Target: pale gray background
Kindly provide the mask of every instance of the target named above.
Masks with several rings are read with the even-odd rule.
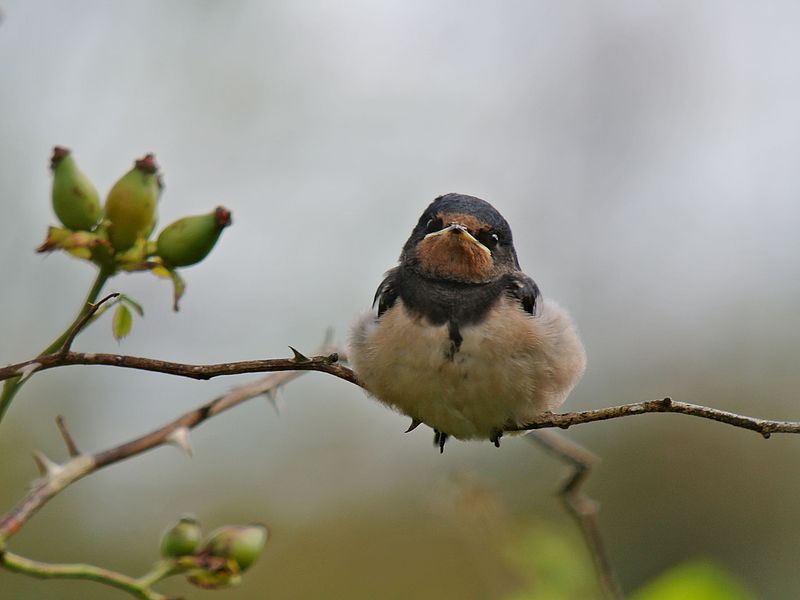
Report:
[[[129,339],[117,345],[103,322],[80,338],[77,348],[201,362],[287,355],[288,343],[311,352],[329,325],[343,338],[354,316],[366,307],[424,206],[439,193],[458,190],[491,200],[512,224],[522,265],[547,294],[571,309],[590,355],[588,372],[564,408],[577,410],[666,396],[765,417],[798,419],[800,250],[800,4],[794,1],[556,2],[357,1],[331,2],[18,2],[1,2],[0,45],[0,362],[18,361],[37,353],[71,318],[93,277],[89,266],[67,257],[33,254],[50,222],[48,158],[53,144],[67,145],[104,194],[136,157],[154,150],[166,176],[160,223],[225,204],[233,210],[234,224],[205,263],[184,271],[189,288],[180,314],[171,313],[169,284],[144,275],[118,276],[109,288],[132,294],[147,307]],[[218,418],[194,433],[195,459],[164,448],[81,481],[52,503],[14,541],[11,548],[45,560],[91,560],[136,573],[148,568],[160,530],[182,512],[193,511],[207,523],[265,520],[275,533],[266,555],[241,588],[225,598],[491,597],[430,505],[447,476],[465,471],[494,489],[516,519],[538,518],[573,531],[552,494],[563,468],[519,440],[502,445],[454,443],[439,457],[426,430],[403,436],[407,422],[343,382],[314,373],[286,388],[281,416],[260,399]],[[588,488],[603,504],[601,524],[627,590],[684,559],[706,555],[736,574],[766,598],[795,598],[798,580],[800,438],[775,436],[769,442],[745,430],[674,415],[653,415],[579,427],[568,432],[605,460]],[[0,510],[11,506],[34,475],[31,448],[63,456],[52,418],[63,412],[83,447],[96,450],[138,435],[248,378],[200,382],[98,368],[50,370],[26,386],[0,428]],[[104,598],[124,595],[87,584],[39,582],[0,571],[0,598]]]

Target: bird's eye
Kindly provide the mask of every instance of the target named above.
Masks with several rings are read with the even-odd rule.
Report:
[[[485,246],[490,249],[494,249],[499,243],[499,236],[495,233],[488,231],[483,231],[478,233],[477,238],[479,242]]]
[[[434,218],[428,220],[426,224],[425,231],[427,233],[432,233],[441,230],[443,226],[443,221],[439,218]]]

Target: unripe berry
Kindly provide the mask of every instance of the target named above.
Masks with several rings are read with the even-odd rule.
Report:
[[[184,217],[167,226],[159,235],[157,241],[157,253],[169,267],[184,267],[198,263],[208,255],[215,245],[223,229],[231,224],[231,214],[229,210],[221,206],[207,214]]]
[[[242,572],[249,568],[260,554],[267,540],[268,532],[265,526],[258,524],[251,525],[232,525],[221,527],[211,533],[202,552],[212,556],[233,559]]]
[[[98,193],[92,182],[78,167],[70,150],[62,147],[55,146],[51,160],[51,168],[53,172],[52,201],[53,208],[58,218],[68,229],[89,231],[95,227],[100,217],[102,212]]]
[[[147,238],[154,228],[156,219],[156,207],[161,189],[161,185],[154,154],[148,154],[143,158],[136,161],[134,167],[119,179],[114,185],[108,195],[105,206],[105,214],[109,222],[109,238],[116,251],[123,251],[133,246],[139,238]]]
[[[191,515],[187,515],[180,518],[180,520],[163,534],[160,547],[161,555],[165,557],[179,557],[193,554],[199,548],[202,534],[200,526],[197,520]]]

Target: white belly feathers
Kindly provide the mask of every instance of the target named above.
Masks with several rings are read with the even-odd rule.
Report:
[[[378,319],[372,313],[362,316],[352,330],[350,358],[356,373],[371,394],[396,410],[437,430],[461,439],[490,438],[509,425],[523,424],[537,415],[558,408],[580,378],[585,368],[585,353],[569,316],[555,303],[545,300],[541,315],[534,317],[524,311],[516,300],[501,296],[497,305],[480,324],[460,327],[463,342],[451,360],[448,355],[451,345],[447,325],[433,326],[425,319],[410,314],[400,299]]]

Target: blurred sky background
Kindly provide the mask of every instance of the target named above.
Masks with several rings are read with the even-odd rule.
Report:
[[[71,320],[94,276],[89,265],[65,256],[33,253],[51,223],[49,157],[53,145],[67,145],[102,193],[144,153],[155,151],[167,184],[160,206],[160,224],[225,204],[235,219],[208,260],[183,272],[189,286],[180,313],[172,313],[169,283],[146,275],[117,276],[107,289],[127,292],[145,304],[146,317],[121,344],[112,340],[107,319],[81,336],[75,348],[202,363],[288,355],[287,344],[311,353],[331,325],[342,342],[354,317],[365,308],[424,207],[438,194],[455,190],[488,199],[512,225],[522,265],[544,292],[572,310],[590,357],[588,371],[563,408],[575,411],[666,396],[768,418],[800,419],[800,311],[800,4],[794,1],[548,2],[380,1],[72,2],[0,1],[0,363],[33,357]],[[321,374],[309,374],[285,388],[281,415],[260,398],[214,419],[193,433],[194,459],[168,448],[125,462],[76,484],[47,506],[11,543],[11,549],[45,561],[91,561],[137,574],[155,559],[160,531],[183,512],[194,512],[210,528],[226,522],[266,521],[274,535],[262,559],[238,590],[213,594],[170,582],[163,589],[197,598],[501,598],[515,587],[486,537],[493,528],[464,528],[447,504],[461,481],[489,491],[510,533],[535,521],[577,537],[554,494],[565,467],[522,440],[505,440],[498,451],[488,443],[451,443],[440,457],[424,427],[403,436],[408,421],[368,399],[360,389]],[[628,591],[682,560],[705,556],[733,573],[764,598],[796,599],[800,537],[800,437],[775,435],[768,442],[752,432],[680,415],[648,415],[575,427],[566,434],[603,458],[587,489],[602,504],[601,525],[623,584]],[[251,377],[201,382],[93,366],[47,371],[25,386],[0,428],[0,511],[9,509],[35,475],[30,450],[64,457],[53,418],[64,413],[83,449],[98,450],[143,433]],[[0,571],[0,598],[94,599],[126,596],[92,584],[38,581]]]

